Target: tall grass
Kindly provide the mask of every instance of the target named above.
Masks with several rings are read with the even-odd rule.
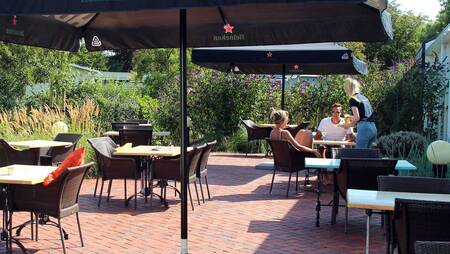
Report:
[[[70,133],[79,133],[84,135],[77,145],[86,148],[85,162],[95,161],[95,155],[91,147],[87,144],[87,139],[92,137],[97,136],[101,133],[99,118],[100,109],[92,100],[87,100],[81,104],[67,104],[65,110],[57,106],[51,106],[45,105],[39,108],[34,108],[28,109],[24,107],[8,111],[4,110],[0,111],[0,137],[10,141],[14,141],[38,139],[52,139],[58,133],[52,133],[52,128],[53,124],[59,121],[65,122],[68,125]]]

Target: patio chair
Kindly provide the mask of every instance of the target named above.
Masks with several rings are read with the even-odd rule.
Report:
[[[144,119],[129,119],[125,120],[126,123],[131,122],[137,122],[139,124],[149,124],[148,120]]]
[[[247,132],[247,136],[248,138],[246,156],[248,155],[248,150],[250,141],[253,140],[262,140],[266,138],[270,137],[270,133],[272,129],[271,127],[258,127],[253,121],[249,120],[241,120],[245,127]]]
[[[112,126],[112,130],[115,131],[120,131],[118,130],[123,129],[124,126],[129,125],[139,125],[139,122],[113,122],[111,124]]]
[[[40,164],[43,165],[51,165],[61,163],[70,153],[74,151],[76,147],[78,142],[81,138],[82,136],[81,134],[65,133],[58,133],[54,139],[54,141],[70,142],[74,145],[63,147],[64,146],[58,147],[52,147],[47,151],[46,155],[44,155],[40,156]]]
[[[424,201],[404,199],[396,199],[393,216],[393,220],[399,245],[399,249],[398,253],[403,254],[412,254],[416,253],[414,247],[415,241],[450,241],[450,202]]]
[[[115,150],[114,143],[109,137],[99,137],[97,138],[92,138],[88,140],[89,144],[91,145],[95,152],[97,160],[97,166],[98,170],[101,175],[101,184],[98,203],[98,207],[100,207],[104,183],[104,181],[109,180],[107,202],[109,201],[110,193],[112,185],[112,181],[116,179],[124,179],[124,191],[125,205],[128,206],[127,191],[127,186],[126,179],[134,179],[134,201],[135,210],[137,207],[137,181],[140,177],[139,162],[132,158],[122,158],[112,157],[112,154]],[[94,193],[95,194],[99,178],[98,175]]]
[[[203,191],[201,178],[204,177],[207,190],[208,197],[209,201],[211,198],[207,177],[208,171],[207,167],[209,156],[211,151],[217,143],[216,139],[214,141],[207,143],[207,144],[202,150],[200,161],[196,170],[196,177],[198,178],[202,197],[203,203],[205,203],[205,201]]]
[[[39,149],[18,150],[9,145],[4,139],[0,139],[0,167],[16,164],[34,165],[38,165],[39,161]]]
[[[427,177],[397,176],[378,176],[378,190],[383,191],[403,192],[420,193],[450,194],[450,180],[446,179],[439,179]],[[385,212],[384,217],[385,232],[387,237],[388,245],[395,247],[397,244],[397,240],[395,237],[395,228],[391,223],[392,216],[392,212]]]
[[[354,158],[342,157],[339,169],[338,170],[335,175],[334,182],[335,182],[334,195],[338,200],[339,194],[347,203],[347,189],[378,190],[378,184],[377,180],[379,175],[389,175],[394,173],[397,160],[393,159],[367,158]],[[345,205],[345,234],[348,230],[348,207]],[[335,204],[332,214],[332,216],[336,216],[337,210],[336,208],[337,204]]]
[[[38,224],[46,224],[58,227],[60,234],[63,252],[66,253],[65,243],[64,239],[67,238],[61,224],[61,219],[74,214],[76,215],[77,223],[81,244],[82,247],[84,245],[79,217],[79,192],[86,172],[92,167],[93,163],[89,163],[81,166],[66,169],[60,176],[47,186],[41,184],[33,185],[17,185],[13,186],[13,211],[25,211],[37,214],[43,214],[57,219],[57,223],[50,220],[42,221],[36,221],[36,242],[38,239]]]
[[[298,191],[298,172],[304,170],[305,170],[305,157],[309,157],[308,154],[298,150],[287,141],[283,140],[276,140],[266,139],[272,149],[274,160],[273,174],[269,194],[273,193],[272,192],[273,186],[276,170],[289,173],[289,177],[286,195],[287,198],[289,194],[292,173],[296,172],[296,191]]]
[[[151,168],[150,182],[151,192],[153,192],[153,186],[152,184],[153,180],[160,180],[161,186],[161,196],[165,201],[166,197],[166,187],[170,187],[174,189],[181,197],[181,194],[175,186],[171,186],[167,184],[167,180],[177,181],[181,181],[180,162],[181,164],[180,157],[174,158],[163,158],[155,159],[152,163]],[[202,152],[206,145],[195,147],[187,153],[187,159],[189,172],[188,179],[189,179],[188,186],[188,192],[191,204],[192,210],[194,210],[194,206],[190,189],[190,183],[194,183],[198,203],[200,206],[200,200],[196,183],[196,171]],[[152,195],[150,200],[152,201]]]
[[[153,129],[149,126],[127,125],[126,124],[123,128],[119,130],[119,135],[120,145],[123,145],[127,143],[132,143],[133,146],[144,145],[151,145]]]
[[[416,242],[415,243],[415,253],[418,254],[450,254],[450,242],[430,241],[418,241]]]
[[[338,159],[343,157],[354,158],[381,158],[381,153],[379,149],[356,148],[333,148],[332,151],[332,157]]]

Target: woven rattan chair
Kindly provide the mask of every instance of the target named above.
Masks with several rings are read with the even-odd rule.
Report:
[[[270,192],[271,195],[276,171],[288,172],[289,174],[288,187],[287,185],[286,198],[289,195],[290,185],[292,173],[296,172],[296,191],[298,191],[298,172],[304,170],[305,170],[305,157],[312,157],[304,152],[298,150],[294,147],[287,141],[283,140],[274,140],[266,139],[272,149],[274,160],[273,174],[269,194]]]
[[[378,190],[378,186],[377,177],[381,175],[387,175],[394,174],[396,163],[397,165],[397,160],[391,159],[369,158],[354,158],[342,157],[341,160],[340,167],[336,173],[335,180],[335,197],[338,193],[347,203],[347,189]],[[345,232],[347,232],[348,226],[348,207],[345,205]]]
[[[378,176],[378,190],[383,191],[403,192],[422,193],[450,194],[450,180],[446,179],[439,179],[427,177],[395,176]],[[391,227],[392,212],[385,213],[384,222],[387,239],[388,243],[395,247],[397,244],[397,240],[395,237],[395,227]]]
[[[450,242],[429,241],[418,241],[416,242],[415,243],[415,250],[416,254],[450,254]]]
[[[38,165],[39,161],[39,149],[18,150],[9,145],[4,139],[0,139],[0,167],[16,164],[34,165]]]
[[[401,199],[395,199],[395,207],[393,216],[393,220],[399,245],[399,253],[404,254],[412,254],[416,253],[414,247],[415,241],[450,241],[450,202],[443,202],[425,201]]]
[[[181,182],[180,162],[181,164],[180,157],[175,158],[162,158],[156,159],[152,162],[152,166],[150,179],[150,183],[154,180],[159,180],[163,184],[161,187],[161,195],[164,200],[166,199],[166,187],[170,187],[174,189],[181,196],[180,192],[176,188],[175,186],[171,186],[167,184],[167,181],[172,180],[170,181]],[[194,147],[187,155],[187,159],[189,171],[189,183],[194,183],[198,203],[200,206],[200,200],[196,183],[196,171],[203,150],[206,145],[202,145],[204,146]],[[188,191],[192,209],[193,211],[194,209],[190,188],[190,184],[188,184]],[[151,188],[151,193],[153,190],[153,186],[150,184]],[[152,195],[151,200],[152,202]]]
[[[138,161],[132,158],[122,158],[112,157],[112,153],[115,151],[114,142],[108,137],[91,138],[88,141],[93,148],[95,152],[97,160],[97,166],[102,179],[101,180],[101,184],[98,203],[98,207],[100,207],[103,189],[104,181],[110,180],[109,181],[107,201],[109,201],[110,193],[113,179],[124,179],[124,189],[125,205],[128,206],[127,191],[127,186],[126,179],[134,179],[134,190],[135,208],[137,208],[137,180],[140,179],[140,173]],[[98,175],[94,193],[95,194],[99,177]]]
[[[255,140],[263,140],[270,137],[270,133],[272,129],[271,127],[258,127],[253,121],[249,120],[241,120],[245,127],[246,128],[248,140],[247,147],[246,155],[248,155],[248,149],[250,141]]]
[[[207,143],[207,144],[202,150],[200,161],[196,170],[196,177],[198,178],[203,202],[204,204],[205,202],[203,190],[201,178],[204,177],[207,190],[208,198],[209,199],[211,199],[207,176],[208,172],[207,166],[209,157],[211,151],[217,143],[216,139],[214,141]]]
[[[119,130],[119,136],[120,144],[123,145],[127,143],[132,143],[133,146],[146,145],[151,145],[153,129],[149,126],[127,125],[126,124],[123,128]]]
[[[139,123],[137,122],[113,122],[111,123],[112,127],[112,130],[115,131],[120,131],[118,130],[123,129],[124,126],[129,125],[139,125]]]
[[[81,245],[84,246],[80,222],[78,213],[80,209],[78,199],[81,186],[86,172],[92,167],[93,163],[67,169],[56,179],[47,186],[43,186],[42,184],[32,185],[17,185],[13,186],[13,211],[26,211],[38,214],[43,214],[57,219],[57,223],[50,221],[44,221],[36,222],[36,240],[38,240],[38,224],[47,224],[57,226],[60,232],[61,240],[64,254],[66,252],[64,239],[66,238],[61,223],[61,219],[74,214],[76,215]]]
[[[54,139],[54,141],[70,142],[74,145],[63,147],[64,146],[58,147],[52,147],[47,151],[46,155],[41,156],[40,159],[40,164],[43,165],[51,165],[61,163],[70,153],[74,151],[76,147],[78,142],[81,138],[82,136],[81,134],[65,133],[59,133]]]

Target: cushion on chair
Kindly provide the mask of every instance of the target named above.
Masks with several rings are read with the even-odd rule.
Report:
[[[79,166],[83,164],[84,162],[84,157],[85,149],[84,147],[80,147],[70,154],[67,157],[55,170],[48,174],[48,175],[44,180],[43,184],[44,186],[48,186],[49,184],[55,180],[68,168]]]

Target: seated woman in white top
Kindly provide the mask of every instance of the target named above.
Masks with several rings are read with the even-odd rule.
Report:
[[[285,130],[289,120],[289,115],[287,111],[281,110],[273,110],[271,114],[271,118],[276,126],[273,129],[270,134],[270,139],[275,140],[287,140],[295,147],[299,150],[305,152],[314,154],[317,157],[321,157],[319,152],[315,149],[312,149],[312,133],[307,130],[300,130],[297,134],[295,138],[294,138],[289,131]]]

